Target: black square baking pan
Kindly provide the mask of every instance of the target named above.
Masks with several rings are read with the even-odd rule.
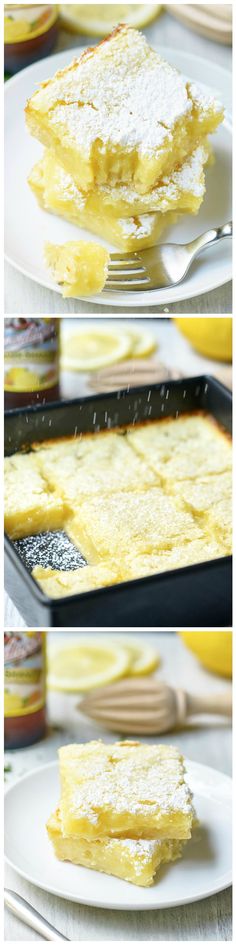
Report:
[[[14,543],[6,535],[5,544],[5,584],[7,592],[22,615],[28,626],[55,627],[222,627],[232,625],[232,560],[229,556],[182,568],[55,600],[47,598],[30,574],[38,559],[34,557],[34,545],[30,539],[33,551],[26,555],[28,538]],[[21,449],[29,448],[33,442],[103,429],[110,429],[131,423],[135,424],[148,420],[202,410],[211,413],[227,432],[231,434],[232,414],[232,393],[213,377],[204,375],[155,385],[49,404],[7,411],[5,415],[5,455],[9,455]],[[47,551],[47,535],[41,537],[45,542],[45,565],[50,566],[50,555]],[[50,536],[49,532],[48,545],[50,550]]]

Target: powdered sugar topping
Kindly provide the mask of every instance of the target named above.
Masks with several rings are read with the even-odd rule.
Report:
[[[114,810],[118,815],[127,812],[131,814],[142,814],[144,819],[152,814],[158,817],[164,813],[179,812],[191,815],[191,794],[184,780],[184,771],[182,759],[177,749],[167,746],[149,746],[136,743],[120,743],[109,746],[94,742],[83,746],[67,746],[59,751],[62,782],[62,798],[63,796],[63,783],[69,785],[70,795],[70,812],[78,818],[85,817],[92,823],[97,824],[101,812]]]
[[[165,140],[171,140],[174,124],[192,112],[192,102],[189,98],[185,80],[177,70],[160,57],[149,46],[144,36],[135,30],[126,27],[122,27],[110,37],[109,41],[100,44],[94,49],[85,53],[67,69],[57,73],[53,80],[41,87],[34,97],[34,108],[50,112],[50,120],[54,126],[62,125],[70,139],[80,144],[89,151],[91,145],[96,139],[125,147],[138,147],[146,153],[157,147],[161,147]]]

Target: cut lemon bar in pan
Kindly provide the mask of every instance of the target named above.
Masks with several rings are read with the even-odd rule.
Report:
[[[180,568],[200,563],[224,556],[227,552],[225,551],[224,546],[213,537],[205,535],[205,537],[184,543],[178,543],[177,547],[162,551],[160,554],[143,554],[126,556],[122,556],[120,563],[120,580],[126,581]]]
[[[69,745],[59,749],[59,757],[61,792],[60,810],[63,837],[82,837],[87,840],[108,837],[143,839],[167,838],[172,839],[188,839],[191,835],[193,815],[190,790],[184,780],[184,768],[183,759],[177,748],[165,745],[148,745],[133,741],[127,741],[110,744],[94,741],[89,743]]]
[[[193,414],[184,414],[177,417],[171,416],[160,420],[147,421],[135,427],[130,427],[127,432],[128,438],[130,443],[139,445],[140,452],[149,454],[152,446],[154,454],[163,455],[166,460],[173,455],[173,450],[178,450],[182,453],[185,448],[197,446],[200,450],[205,449],[206,453],[211,450],[214,443],[220,443],[222,451],[226,443],[226,450],[231,452],[231,443],[230,438],[224,432],[211,415],[207,415],[202,410]]]
[[[230,497],[222,497],[221,499],[214,507],[213,503],[206,514],[206,531],[220,543],[221,542],[224,549],[224,554],[232,554],[232,534],[233,524],[232,505],[232,501]]]
[[[38,565],[32,570],[32,576],[40,586],[46,596],[50,598],[57,598],[69,596],[90,591],[114,584],[119,582],[118,568],[111,562],[97,565],[88,565],[70,571],[56,570],[48,568],[44,568]]]
[[[62,571],[36,566],[31,574],[39,584],[45,595],[51,598],[59,598],[97,589],[117,583],[136,579],[218,558],[230,553],[229,538],[229,530],[226,522],[225,526],[226,538],[222,529],[221,539],[210,535],[181,544],[181,541],[176,547],[156,553],[130,554],[121,554],[118,567],[113,560],[103,563],[78,568],[72,571]],[[220,531],[218,521],[218,533]]]
[[[196,480],[185,480],[183,493],[183,484],[177,480],[173,485],[173,492],[179,497],[183,507],[190,509],[200,515],[211,510],[213,513],[217,514],[217,508],[220,503],[230,501],[232,494],[232,475],[230,471],[224,472],[217,475],[204,475],[204,470],[201,476]]]
[[[205,182],[204,167],[210,157],[210,146],[207,140],[198,147],[170,177],[165,177],[148,194],[140,195],[130,184],[103,185],[85,194],[74,182],[71,176],[55,158],[53,151],[46,148],[42,159],[34,166],[28,179],[30,187],[43,207],[67,218],[80,225],[94,226],[101,227],[96,231],[102,235],[101,222],[106,221],[105,235],[109,238],[116,235],[115,225],[113,220],[114,216],[120,220],[116,225],[122,227],[123,218],[131,218],[151,213],[164,214],[175,211],[196,213],[201,205],[205,191]]]
[[[67,533],[72,541],[80,550],[87,560],[95,563],[108,558],[120,559],[131,546],[134,555],[141,553],[150,553],[173,547],[181,538],[183,542],[203,537],[202,533],[192,514],[176,509],[173,498],[164,495],[162,490],[157,488],[151,488],[140,493],[126,492],[108,496],[101,495],[81,501],[79,511],[67,521],[65,526]]]
[[[54,280],[62,287],[62,294],[64,298],[71,297],[92,295],[96,293],[101,292],[104,287],[108,273],[109,253],[104,247],[96,243],[81,240],[79,241],[69,241],[63,244],[58,244],[46,243],[44,247],[44,254],[46,263],[52,272]]]
[[[230,468],[231,457],[230,454],[230,446],[226,441],[224,450],[223,436],[222,439],[222,447],[219,441],[212,444],[211,451],[206,456],[205,448],[198,451],[197,446],[191,448],[186,446],[182,453],[178,450],[174,451],[172,456],[166,462],[164,457],[156,462],[154,458],[150,463],[151,467],[162,477],[167,489],[171,490],[174,482],[183,480],[183,489],[184,487],[184,482],[189,479],[195,480],[201,478],[202,471],[205,467],[206,474],[221,474]]]
[[[16,539],[53,529],[59,529],[63,526],[63,522],[66,514],[66,504],[58,494],[48,487],[38,467],[37,458],[33,453],[25,454],[18,453],[9,457],[5,458],[4,465],[5,495],[5,528],[11,539]]]
[[[228,553],[231,553],[232,529],[232,476],[231,472],[225,472],[217,475],[212,475],[203,477],[197,480],[185,480],[184,484],[178,479],[173,485],[173,489],[178,496],[180,507],[190,510],[198,516],[198,521],[202,520],[205,529],[212,537],[221,542]]]
[[[53,78],[41,84],[26,105],[26,119],[29,131],[48,147],[52,147],[57,157],[72,176],[76,184],[84,191],[90,190],[97,184],[132,181],[139,192],[144,193],[154,186],[163,174],[169,175],[172,170],[183,162],[185,156],[193,151],[199,140],[215,129],[224,116],[222,106],[211,96],[207,97],[197,86],[187,83],[182,75],[150,48],[144,36],[134,29],[121,25],[98,46],[88,49],[68,67],[56,73]]]
[[[154,421],[129,430],[127,434],[129,443],[165,483],[170,492],[176,490],[176,484],[178,480],[201,479],[203,475],[221,474],[232,468],[232,444],[230,438],[213,419],[203,416],[198,416],[185,416],[174,419],[172,418],[160,421]]]
[[[145,886],[152,885],[157,871],[162,863],[173,861],[181,856],[183,844],[178,840],[161,839],[157,840],[142,840],[107,838],[96,840],[87,840],[80,837],[64,837],[62,832],[61,825],[60,811],[58,809],[49,819],[46,826],[49,838],[52,843],[55,854],[59,860],[66,861],[115,876],[136,885]]]
[[[83,498],[101,493],[107,494],[115,492],[132,491],[136,492],[155,485],[156,475],[146,464],[144,460],[128,445],[126,436],[110,430],[89,434],[85,434],[79,437],[69,437],[64,440],[40,444],[37,453],[38,464],[43,476],[59,493],[70,505],[71,511],[77,505],[78,509]]]

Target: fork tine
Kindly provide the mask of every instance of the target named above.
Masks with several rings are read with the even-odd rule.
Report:
[[[102,292],[124,292],[129,291],[134,292],[139,291],[143,291],[151,288],[149,280],[143,281],[137,281],[133,280],[129,282],[121,280],[114,283],[107,280],[106,284]]]
[[[136,262],[132,263],[125,263],[123,262],[119,264],[115,264],[111,268],[109,264],[108,268],[108,272],[111,277],[113,276],[113,273],[123,273],[125,274],[129,272],[145,272],[144,268],[141,263]]]
[[[122,283],[123,284],[127,284],[131,283],[135,284],[138,282],[146,283],[149,280],[146,274],[145,270],[137,274],[132,272],[124,272],[123,274],[118,272],[113,273],[109,273],[106,284],[110,285],[114,284],[115,285]]]
[[[126,261],[129,262],[141,261],[141,258],[138,252],[134,250],[133,252],[129,252],[111,253],[110,254],[109,264],[111,264],[117,262],[126,263]]]

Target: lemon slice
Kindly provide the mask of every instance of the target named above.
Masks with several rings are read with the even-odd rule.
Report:
[[[124,645],[127,650],[131,661],[127,675],[132,676],[146,675],[154,671],[160,663],[160,657],[157,651],[147,645],[143,645],[143,646],[131,643],[129,639],[129,643]]]
[[[141,28],[145,26],[155,18],[159,13],[161,9],[161,4],[89,4],[80,5],[76,4],[66,4],[60,5],[60,12],[61,18],[64,24],[74,31],[88,35],[101,37],[105,36],[112,31],[112,29],[122,22],[137,28]]]
[[[52,646],[48,653],[48,685],[50,689],[68,692],[82,692],[108,684],[128,673],[130,662],[130,655],[128,649],[122,647],[110,646],[105,643],[101,644],[84,642],[75,646],[71,645],[63,649],[57,649]]]
[[[130,354],[132,343],[127,333],[117,332],[95,327],[90,330],[86,329],[79,331],[74,334],[65,335],[62,339],[61,365],[64,370],[71,371],[81,371],[86,372],[96,370],[124,359]]]
[[[157,349],[158,345],[156,341],[152,335],[145,329],[141,330],[137,329],[129,328],[126,330],[132,346],[131,356],[135,358],[141,358],[147,356],[151,354]]]

